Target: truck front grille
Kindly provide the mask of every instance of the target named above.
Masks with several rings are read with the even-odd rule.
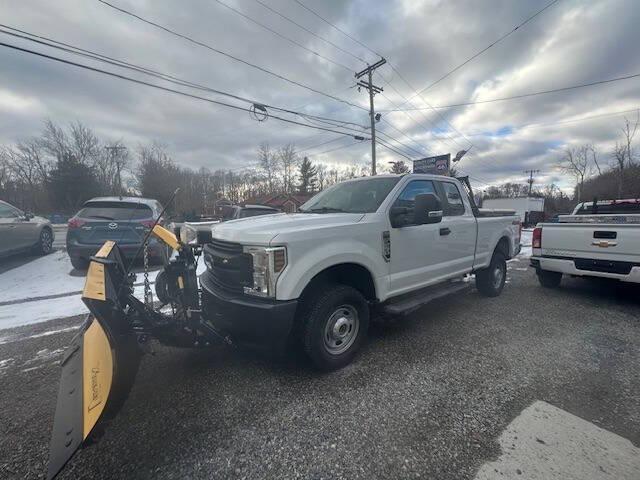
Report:
[[[252,272],[253,268],[251,255],[243,253],[241,244],[226,242],[218,240],[214,240],[210,243],[205,245],[203,254],[207,267],[206,279],[208,284],[217,290],[230,294],[237,295],[243,293],[244,286],[250,286],[252,283]]]

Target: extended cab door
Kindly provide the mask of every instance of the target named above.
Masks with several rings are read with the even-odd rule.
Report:
[[[443,218],[440,224],[440,240],[443,244],[443,255],[444,269],[450,276],[459,276],[470,272],[473,267],[476,244],[477,230],[477,222],[466,197],[466,194],[461,191],[456,181],[444,180],[436,182],[436,186],[439,190],[440,196],[443,200]]]
[[[391,207],[404,207],[409,209],[402,227],[389,227],[390,252],[389,273],[389,296],[394,296],[435,283],[447,276],[448,246],[440,234],[441,223],[417,225],[412,223],[415,197],[420,194],[432,193],[439,197],[434,181],[426,179],[415,179],[406,184],[392,203]]]

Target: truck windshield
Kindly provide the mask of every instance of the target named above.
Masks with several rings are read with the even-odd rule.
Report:
[[[402,177],[372,177],[364,180],[350,181],[337,184],[313,197],[298,210],[304,213],[331,213],[335,212],[352,213],[371,213],[376,211],[382,202]]]

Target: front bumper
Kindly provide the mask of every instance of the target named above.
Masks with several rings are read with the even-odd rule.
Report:
[[[257,298],[243,295],[229,296],[219,290],[207,280],[208,275],[206,272],[199,277],[202,290],[202,299],[204,318],[223,334],[229,335],[234,342],[256,346],[268,346],[279,347],[284,345],[287,340],[292,329],[298,300],[281,301],[270,299]]]
[[[640,266],[632,266],[628,274],[614,273],[594,270],[580,269],[576,267],[576,260],[571,258],[551,258],[540,256],[530,258],[530,266],[536,269],[537,272],[541,270],[552,271],[574,276],[586,276],[615,279],[626,282],[635,283],[640,283]]]

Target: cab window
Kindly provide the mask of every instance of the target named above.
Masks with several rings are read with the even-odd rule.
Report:
[[[461,194],[458,188],[454,183],[448,182],[441,182],[443,193],[446,200],[444,206],[444,212],[445,216],[457,216],[465,214],[465,208]]]
[[[411,224],[413,217],[413,210],[415,206],[415,196],[422,194],[433,194],[439,197],[434,184],[431,180],[413,180],[404,188],[395,201],[392,207],[403,207],[408,209],[408,211],[405,215],[405,224]]]

